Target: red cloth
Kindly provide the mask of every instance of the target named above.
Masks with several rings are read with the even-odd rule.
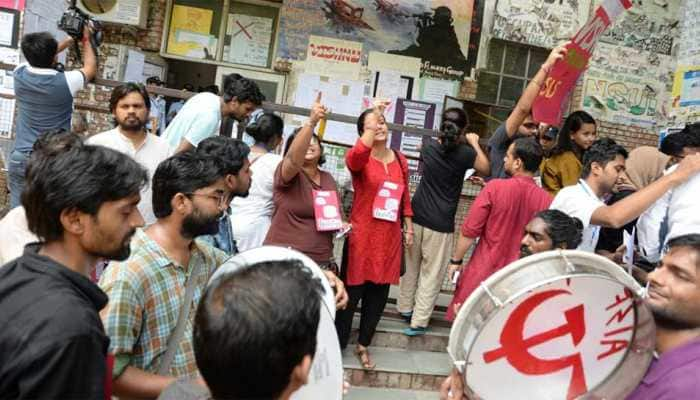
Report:
[[[400,263],[403,250],[401,232],[401,218],[394,222],[375,219],[372,215],[372,205],[380,186],[387,180],[397,183],[403,182],[405,188],[402,198],[403,217],[413,216],[408,185],[408,168],[407,159],[398,152],[400,160],[395,160],[387,165],[388,174],[382,162],[371,157],[371,149],[358,140],[355,145],[346,155],[346,164],[352,175],[354,194],[351,216],[352,229],[349,236],[349,248],[347,269],[347,285],[356,286],[368,281],[377,284],[398,284],[400,276]]]
[[[494,273],[518,258],[520,245],[525,227],[537,212],[548,209],[553,198],[545,191],[536,185],[532,177],[519,176],[507,179],[495,179],[490,181],[479,194],[472,205],[462,227],[462,235],[471,238],[480,238],[472,255],[459,278],[455,292],[447,314],[449,320],[454,320],[454,304],[462,303],[480,284]]]

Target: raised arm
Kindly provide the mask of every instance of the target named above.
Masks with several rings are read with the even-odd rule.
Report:
[[[314,129],[318,122],[326,116],[327,109],[320,103],[322,94],[319,91],[316,101],[311,109],[309,119],[301,128],[294,139],[286,155],[283,160],[281,170],[282,180],[289,183],[300,171],[304,163],[305,156],[310,144],[313,134]]]
[[[641,215],[646,210],[660,198],[669,190],[674,188],[683,183],[700,171],[700,154],[696,154],[685,157],[676,170],[662,177],[646,187],[609,206],[598,207],[591,216],[591,224],[615,228],[619,228]]]
[[[538,94],[548,75],[556,61],[564,58],[567,52],[564,44],[553,49],[547,59],[525,89],[513,110],[507,119],[505,125],[508,137],[513,137],[522,123],[531,113],[532,105]]]
[[[467,133],[466,136],[467,141],[469,144],[475,151],[477,155],[474,164],[474,168],[479,175],[484,176],[490,176],[490,163],[488,157],[482,149],[479,144],[479,136],[474,133]]]
[[[97,58],[94,50],[90,41],[91,32],[89,27],[85,27],[82,40],[82,52],[81,50],[83,67],[80,69],[84,75],[86,80],[86,83],[91,81],[95,78],[97,71]]]

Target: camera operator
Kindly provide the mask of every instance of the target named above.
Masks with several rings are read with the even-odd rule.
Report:
[[[57,55],[71,45],[74,39],[70,37],[58,43],[50,32],[37,32],[24,35],[21,40],[21,49],[27,62],[20,65],[14,70],[14,86],[18,109],[15,146],[10,156],[8,168],[9,176],[9,188],[11,193],[10,208],[20,205],[20,196],[24,186],[25,168],[33,145],[39,134],[46,131],[60,128],[70,130],[74,95],[96,76],[97,60],[95,51],[90,43],[91,28],[85,27],[83,31],[81,50],[83,68],[76,70],[63,72],[56,69]]]

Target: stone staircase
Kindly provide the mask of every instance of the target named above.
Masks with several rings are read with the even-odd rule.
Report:
[[[371,400],[375,399],[388,400],[420,400],[437,399],[439,387],[450,371],[449,360],[446,350],[449,338],[449,323],[445,318],[444,309],[450,298],[448,294],[439,296],[437,307],[433,314],[430,326],[425,335],[414,337],[405,336],[402,332],[408,325],[400,316],[396,310],[395,303],[398,288],[392,287],[389,303],[379,324],[369,351],[376,368],[371,371],[364,371],[354,353],[359,323],[359,313],[355,317],[350,343],[342,355],[347,378],[352,386],[346,400]]]

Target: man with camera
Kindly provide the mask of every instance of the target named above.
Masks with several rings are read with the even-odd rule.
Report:
[[[21,50],[27,62],[20,65],[14,70],[14,86],[18,109],[15,146],[10,156],[8,168],[9,176],[9,188],[11,193],[10,208],[20,205],[20,196],[24,186],[26,164],[33,145],[40,133],[54,129],[62,129],[70,130],[74,95],[96,76],[97,60],[95,50],[91,42],[91,30],[85,25],[81,42],[83,67],[77,70],[62,72],[57,69],[57,55],[71,45],[75,39],[69,37],[59,43],[49,32],[37,32],[24,35],[21,40]]]

